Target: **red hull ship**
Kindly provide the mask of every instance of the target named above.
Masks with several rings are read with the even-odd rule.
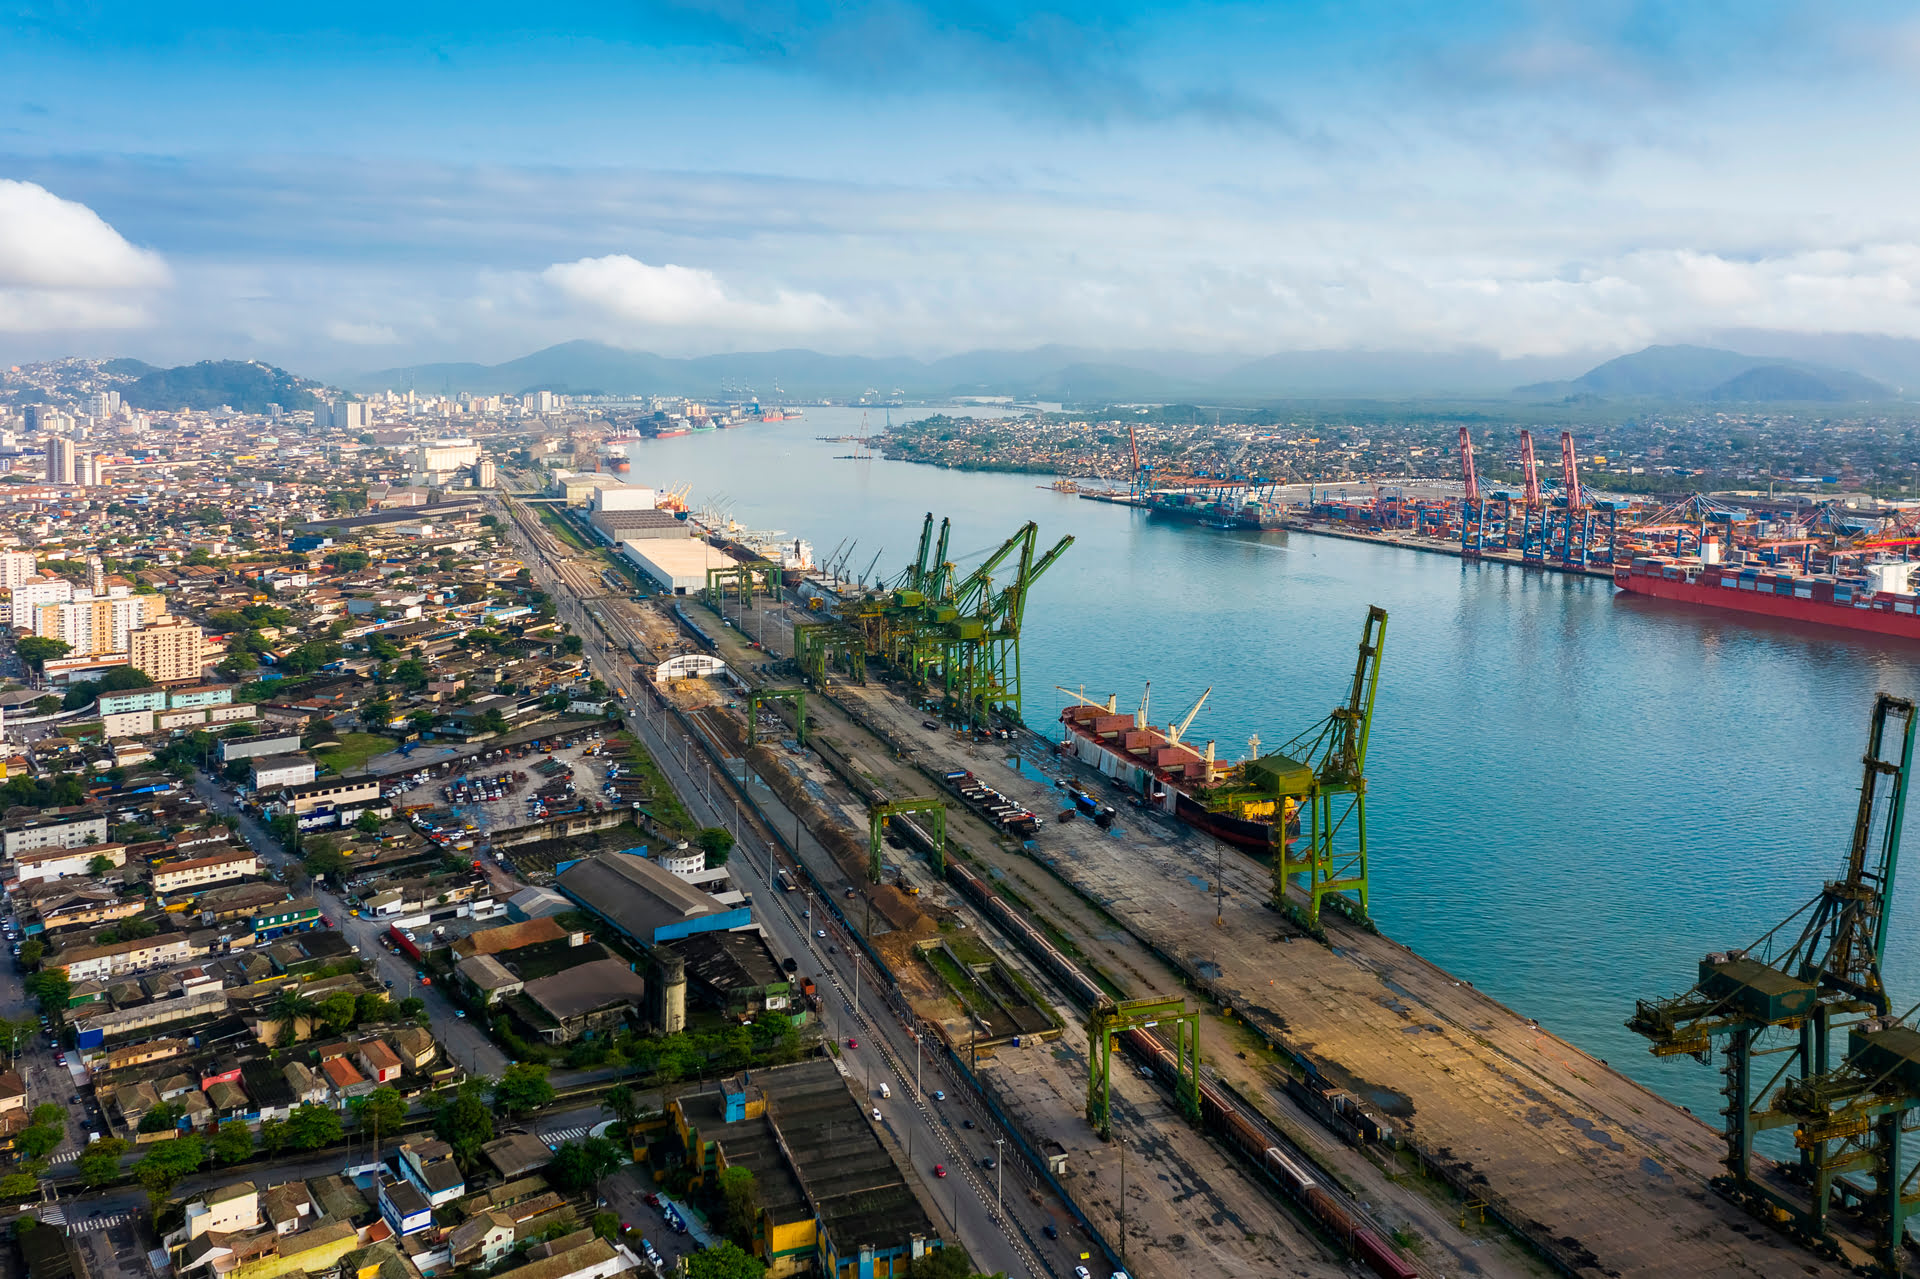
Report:
[[[1871,576],[1796,573],[1789,565],[1716,565],[1662,556],[1643,556],[1616,570],[1615,585],[1623,591],[1673,601],[1920,641],[1920,616],[1915,595],[1899,590],[1875,589],[1875,579],[1904,576],[1907,565],[1870,565]]]

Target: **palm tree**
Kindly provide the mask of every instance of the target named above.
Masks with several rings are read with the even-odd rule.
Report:
[[[641,1112],[641,1107],[630,1085],[621,1084],[610,1089],[603,1097],[601,1109],[620,1123],[623,1129],[630,1128],[637,1120]]]
[[[310,1031],[312,1022],[318,1011],[318,1005],[311,999],[305,996],[293,985],[282,989],[272,1006],[272,1020],[285,1030],[285,1042],[290,1044],[297,1040],[300,1021],[306,1020]]]

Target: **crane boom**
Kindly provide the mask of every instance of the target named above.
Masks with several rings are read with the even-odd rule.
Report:
[[[1471,440],[1468,428],[1463,425],[1459,430],[1459,450],[1463,468],[1464,488],[1464,501],[1469,504],[1476,504],[1481,500]]]
[[[1183,718],[1177,724],[1169,725],[1167,736],[1170,745],[1177,745],[1206,701],[1211,691],[1210,685],[1199,697]]]
[[[1562,479],[1569,511],[1578,510],[1586,506],[1578,475],[1573,438],[1570,431],[1562,431],[1561,436],[1562,464]]]
[[[1531,431],[1523,428],[1520,433],[1525,505],[1529,508],[1538,508],[1541,504],[1541,490],[1537,472],[1535,451]]]

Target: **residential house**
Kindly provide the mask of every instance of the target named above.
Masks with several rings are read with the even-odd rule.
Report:
[[[637,1260],[623,1250],[617,1250],[606,1240],[596,1238],[587,1244],[504,1272],[496,1279],[606,1279],[637,1267]]]
[[[360,1046],[358,1061],[368,1076],[377,1084],[386,1084],[397,1080],[401,1074],[403,1063],[397,1054],[379,1039],[370,1039]]]
[[[321,1066],[321,1074],[326,1080],[334,1094],[343,1101],[373,1091],[375,1085],[359,1072],[347,1056],[339,1056],[324,1061]]]
[[[126,865],[126,845],[122,843],[102,842],[69,847],[57,845],[22,851],[14,856],[15,873],[22,884],[40,881],[53,881],[89,875],[95,859],[103,859],[114,868]]]
[[[423,1192],[407,1179],[387,1179],[382,1181],[379,1192],[378,1204],[381,1215],[396,1235],[407,1236],[423,1230],[432,1225],[432,1208]]]
[[[516,1232],[511,1218],[497,1211],[488,1211],[476,1215],[454,1229],[448,1241],[455,1267],[488,1269],[511,1253],[516,1241]]]
[[[439,1139],[422,1138],[402,1143],[399,1149],[402,1171],[424,1194],[431,1206],[437,1207],[464,1196],[466,1192],[464,1180],[454,1159],[451,1147]]]

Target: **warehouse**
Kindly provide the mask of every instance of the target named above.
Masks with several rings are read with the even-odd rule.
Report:
[[[739,561],[703,541],[667,539],[649,539],[644,541],[625,541],[620,544],[621,553],[663,588],[674,594],[695,593],[705,589],[708,583],[707,574],[710,569],[737,567]]]

